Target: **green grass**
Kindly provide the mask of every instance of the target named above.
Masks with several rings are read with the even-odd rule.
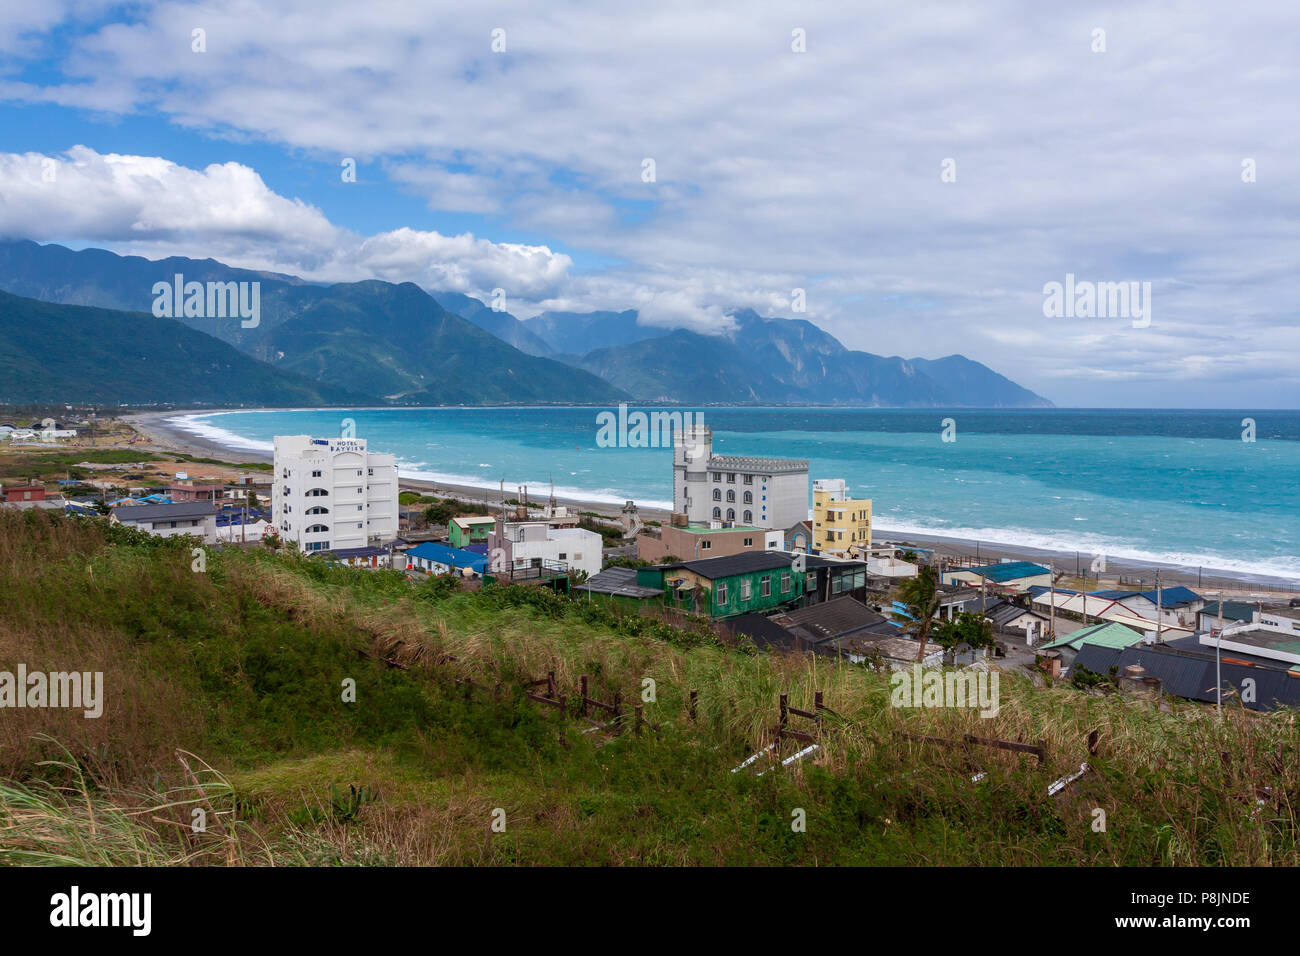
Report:
[[[259,550],[208,550],[206,573],[192,572],[190,545],[36,512],[0,512],[0,668],[103,670],[107,687],[104,717],[91,721],[65,711],[7,710],[0,737],[0,843],[11,862],[250,864],[915,864],[942,865],[1296,864],[1295,802],[1300,790],[1295,715],[1233,712],[1220,722],[1203,708],[1178,704],[1169,713],[1130,701],[1003,677],[1001,713],[986,721],[969,712],[893,709],[888,675],[824,659],[767,656],[721,645],[703,626],[680,631],[623,609],[522,587],[450,589],[433,580],[412,586],[397,572],[360,572]],[[817,757],[758,777],[730,770],[768,738],[780,692],[804,708],[819,688],[839,716],[826,720]],[[659,733],[582,734],[585,723],[524,698],[522,684],[553,670],[572,711],[581,674],[597,699],[636,703],[648,677],[657,691],[645,712]],[[897,731],[951,738],[964,734],[1048,742],[1047,765],[1001,751],[942,747],[903,739]],[[1087,759],[1095,770],[1062,797],[1047,798],[1046,785]],[[195,805],[210,806],[225,831],[191,834],[187,821]],[[1101,753],[1088,757],[1084,738],[1095,727],[1104,732]],[[502,690],[466,697],[457,677]],[[1275,791],[1268,806],[1255,805],[1253,786]],[[1107,811],[1106,832],[1091,829],[1096,807]],[[700,693],[696,720],[685,712],[690,690]],[[794,811],[806,812],[806,833],[790,828]],[[355,704],[341,699],[348,679],[356,682]],[[505,812],[505,832],[491,830],[495,812]],[[1219,752],[1235,754],[1227,777]]]

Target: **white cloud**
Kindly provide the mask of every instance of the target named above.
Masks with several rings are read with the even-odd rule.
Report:
[[[617,309],[648,304],[647,320],[724,328],[726,309],[745,304],[778,315],[794,286],[808,290],[808,317],[853,347],[906,356],[963,352],[1058,400],[1178,401],[1217,373],[1248,352],[1286,389],[1288,357],[1275,346],[1296,318],[1300,180],[1292,174],[1300,130],[1289,118],[1300,79],[1291,0],[1239,5],[1229,15],[1193,0],[1143,0],[1107,10],[997,0],[888,7],[866,18],[841,7],[763,2],[723,5],[674,0],[639,8],[564,0],[536,9],[487,0],[466,11],[426,11],[417,18],[398,0],[373,0],[363,12],[340,0],[285,0],[271,8],[241,1],[218,9],[164,1],[142,9],[133,24],[104,26],[74,40],[62,66],[67,81],[39,84],[10,75],[0,96],[126,112],[158,112],[189,128],[262,139],[313,157],[364,156],[436,211],[489,215],[504,228],[619,261],[618,267],[581,271],[551,249],[405,229],[363,239],[290,198],[264,195],[238,172],[192,171],[181,193],[212,195],[218,211],[187,230],[170,202],[131,217],[152,174],[179,185],[184,174],[133,170],[139,181],[87,183],[85,210],[60,209],[58,224],[108,233],[129,218],[156,248],[233,257],[339,279],[371,273],[478,292],[506,286],[517,315],[548,307]],[[1068,272],[1101,281],[1153,281],[1156,311],[1152,333],[1043,319],[1040,288]],[[1073,369],[1110,369],[1128,391],[1099,391]],[[1241,158],[1257,160],[1258,183],[1241,183]],[[507,53],[490,52],[490,30],[507,29]],[[792,28],[807,30],[808,53],[790,52]],[[190,30],[207,30],[208,53],[191,52]],[[1093,27],[1107,29],[1107,53],[1090,51]],[[955,159],[957,182],[940,181],[943,159]],[[656,182],[641,181],[642,159],[656,160]],[[1163,378],[1168,362],[1184,383]]]

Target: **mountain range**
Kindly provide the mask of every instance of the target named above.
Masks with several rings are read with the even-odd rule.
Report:
[[[233,268],[212,259],[171,258],[155,261],[93,249],[78,251],[21,240],[0,242],[0,288],[12,294],[0,301],[0,318],[8,328],[16,296],[67,306],[87,306],[118,313],[105,322],[117,328],[135,323],[137,346],[173,368],[176,356],[197,348],[183,330],[218,340],[255,364],[243,368],[222,399],[219,381],[208,388],[212,403],[253,404],[238,383],[291,390],[314,386],[317,399],[295,399],[291,404],[367,402],[429,405],[521,403],[598,404],[624,400],[692,404],[791,404],[881,406],[1046,407],[1051,403],[981,364],[957,354],[934,360],[887,357],[845,348],[838,340],[807,320],[762,317],[747,308],[731,312],[732,328],[715,335],[640,325],[636,311],[546,312],[525,320],[462,293],[373,280],[332,284],[311,283],[290,275]],[[178,274],[188,282],[259,282],[261,311],[256,325],[238,320],[181,315],[140,325],[140,315],[153,309],[155,283],[171,283]],[[0,368],[28,369],[20,380],[45,394],[50,390],[31,376],[37,360],[51,361],[28,336],[6,336],[0,343]],[[147,396],[150,376],[115,397],[108,377],[96,401],[171,401]],[[64,314],[21,306],[26,320],[66,326],[77,321]],[[50,382],[65,381],[57,361],[50,371]],[[140,340],[146,326],[152,343]],[[10,383],[15,399],[25,395]]]

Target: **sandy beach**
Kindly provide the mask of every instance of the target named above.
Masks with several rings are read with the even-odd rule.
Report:
[[[1300,595],[1300,582],[1287,578],[1252,575],[1210,567],[1198,568],[1108,558],[1101,586],[1152,587],[1158,567],[1163,585],[1187,585],[1213,595],[1221,591],[1230,596],[1272,598],[1290,592]],[[879,525],[873,529],[874,543],[903,542],[951,559],[979,558],[989,564],[1005,559],[1053,563],[1057,571],[1072,576],[1088,568],[1093,558],[1092,553],[1052,551],[996,541],[977,541],[960,538],[895,531]],[[128,414],[120,417],[149,438],[151,444],[158,449],[234,462],[271,462],[272,456],[267,452],[233,449],[172,425],[167,419],[211,410],[179,410]],[[401,489],[454,498],[488,507],[500,506],[501,496],[497,489],[402,478]],[[621,514],[621,506],[557,496],[557,502],[575,509],[615,518]],[[667,521],[669,513],[658,508],[640,508],[642,520]],[[546,497],[530,494],[530,502],[542,505]],[[505,497],[514,498],[518,492],[508,483]],[[1089,575],[1089,587],[1095,586],[1096,575]]]

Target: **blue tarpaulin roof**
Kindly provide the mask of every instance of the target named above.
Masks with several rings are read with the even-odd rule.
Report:
[[[485,572],[487,564],[487,557],[465,550],[451,547],[432,542],[424,542],[406,551],[407,557],[415,557],[427,561],[446,565],[456,568],[469,568],[480,574]]]

